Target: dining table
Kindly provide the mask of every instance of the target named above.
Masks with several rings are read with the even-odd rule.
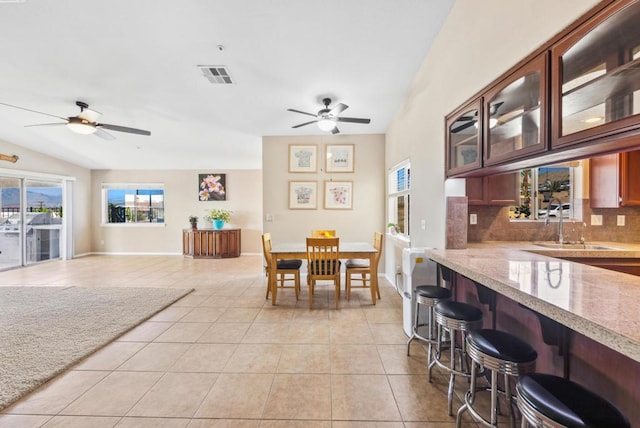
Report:
[[[371,284],[370,289],[373,306],[376,302],[378,286],[377,264],[375,262],[377,250],[371,243],[361,242],[350,242],[347,241],[339,243],[339,259],[368,259],[371,272]],[[297,242],[293,243],[274,243],[271,250],[272,261],[275,265],[278,260],[291,259],[301,259],[305,260],[307,257],[307,250],[305,242]],[[272,305],[276,305],[277,291],[277,279],[275,273],[275,269],[270,269],[268,281],[271,292]]]

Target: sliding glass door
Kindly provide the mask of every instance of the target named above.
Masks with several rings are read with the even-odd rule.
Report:
[[[48,180],[24,178],[6,177],[0,176],[0,270],[12,268],[48,260],[60,258],[63,238],[63,182],[59,180]]]

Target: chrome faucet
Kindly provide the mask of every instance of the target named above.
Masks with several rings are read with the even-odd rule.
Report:
[[[550,208],[554,201],[558,202],[559,212],[559,217],[558,238],[558,242],[561,246],[563,243],[563,213],[562,202],[557,198],[553,198],[548,202],[546,219],[545,220],[545,226],[548,226],[550,223],[549,216],[549,212]]]

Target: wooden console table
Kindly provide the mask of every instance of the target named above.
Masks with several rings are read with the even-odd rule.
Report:
[[[197,258],[222,258],[239,257],[241,253],[241,229],[198,229],[194,230],[190,229],[183,229],[183,254],[188,257]]]

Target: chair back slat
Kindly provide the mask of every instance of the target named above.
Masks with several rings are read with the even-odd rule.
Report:
[[[308,274],[317,279],[333,279],[339,269],[339,238],[307,238],[307,250]]]
[[[272,263],[272,257],[271,253],[272,247],[271,237],[270,233],[264,233],[262,236],[262,242],[263,252],[266,263],[267,270],[271,267]]]

